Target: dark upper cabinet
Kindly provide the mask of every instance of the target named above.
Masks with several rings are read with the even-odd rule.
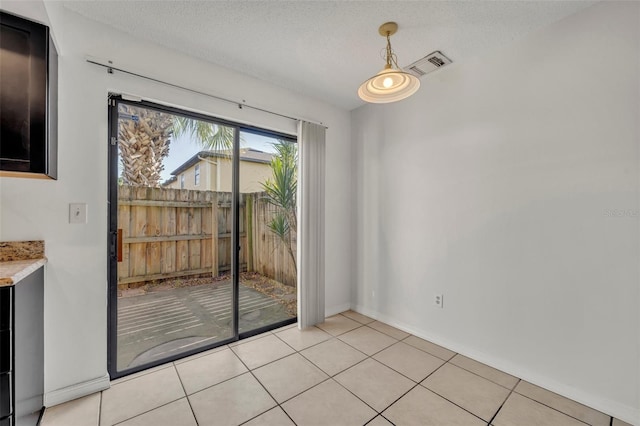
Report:
[[[35,174],[57,179],[57,53],[51,39],[48,27],[32,21],[0,11],[0,176],[31,176]]]

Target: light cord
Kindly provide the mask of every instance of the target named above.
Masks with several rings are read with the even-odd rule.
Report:
[[[387,45],[385,51],[385,57],[386,67],[384,68],[388,68],[393,69],[393,65],[395,65],[395,69],[400,69],[397,62],[397,56],[394,52],[391,46],[390,39],[390,32],[387,32],[386,39],[387,37]]]

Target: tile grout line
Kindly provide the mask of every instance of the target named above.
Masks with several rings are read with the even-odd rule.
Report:
[[[334,378],[335,376],[327,378],[323,383],[330,379],[334,382],[363,403],[370,408],[376,413],[374,417],[364,424],[368,423],[377,417],[381,413],[377,409],[373,407],[349,389],[344,386],[344,385]],[[354,367],[359,364],[360,364],[370,358],[369,357],[362,360],[350,367],[346,369],[341,372],[336,374],[337,375]],[[312,388],[318,386],[316,385],[307,390],[313,389]]]
[[[377,330],[373,329],[365,324],[363,324],[360,326],[340,334],[333,337],[339,340],[343,343],[356,350],[368,357],[372,357],[377,354],[399,342],[401,340],[385,334]],[[387,337],[392,338],[397,341],[375,352],[370,355],[361,350],[349,343],[339,338],[339,336],[343,336],[362,327],[366,327],[372,330],[385,335]]]
[[[185,393],[184,397],[180,397],[167,402],[153,408],[137,414],[133,416],[113,424],[114,425],[104,425],[107,426],[116,426],[135,418],[139,417],[155,410],[166,406],[179,400],[183,398],[188,398],[182,382],[173,362],[169,362],[167,366],[154,372],[158,372],[168,368],[173,367],[176,374],[178,378],[184,393]],[[195,413],[192,412],[195,419]],[[102,404],[102,397],[101,399],[101,406]],[[140,377],[147,376],[144,375]]]
[[[111,425],[104,425],[107,426],[116,426],[133,419],[156,410],[157,409],[164,407],[170,404],[178,401],[185,397],[182,397],[175,399],[162,404],[153,408],[137,414],[126,419],[116,422],[118,423],[114,423]]]
[[[102,411],[103,393],[105,391],[100,391],[99,399],[99,403],[98,420],[98,425],[96,426],[100,426],[101,424]]]
[[[579,419],[565,412],[546,404],[531,397],[523,394],[515,390],[515,386],[513,392],[536,403],[553,410],[559,413],[569,417],[587,425],[590,424],[585,421]],[[578,402],[576,401],[570,400],[570,401],[574,402]],[[547,390],[543,388],[542,389],[546,391],[548,391]],[[590,408],[592,407],[585,406],[585,407]],[[522,381],[522,379],[518,380]],[[598,410],[592,409],[596,411]],[[602,413],[605,414],[606,416],[606,413]]]
[[[448,362],[452,359],[457,355],[459,355],[459,353],[454,352],[448,349],[436,344],[429,341],[421,338],[412,334],[410,334],[410,335],[400,340],[400,342],[404,343],[414,348],[431,355],[446,362]],[[440,347],[449,351],[453,353],[453,354],[450,358],[446,359],[436,355],[428,351],[413,345],[404,341],[410,337],[414,337],[421,340],[431,343],[436,346]]]
[[[516,386],[517,388],[518,383],[520,383],[521,379],[519,379],[515,386],[513,388],[498,408],[487,424],[491,425],[507,401],[515,391]]]
[[[390,423],[391,425],[395,426],[397,425],[383,414],[381,412],[380,416]]]
[[[529,383],[543,390],[543,391],[551,393],[567,400],[573,403],[576,403],[583,406],[590,410],[592,410],[605,415],[611,418],[610,422],[613,423],[613,416],[608,415],[591,407],[585,405],[559,394],[538,386],[519,378],[518,383],[514,387],[513,391],[517,394],[535,402],[553,410],[586,424],[589,424],[585,421],[581,420],[574,416],[559,409],[553,407],[549,405],[530,396],[524,394],[516,390],[517,385],[521,382]]]
[[[353,312],[357,314],[371,319],[372,320],[366,323],[363,323],[359,320],[357,320],[348,316],[343,313],[348,311],[345,311],[337,314],[335,315],[339,315],[348,319],[359,323],[365,325],[369,324],[369,323],[377,321],[377,320],[366,316],[350,309],[351,310],[348,310]]]
[[[453,366],[463,370],[480,378],[490,382],[491,383],[501,387],[510,391],[513,391],[517,385],[521,380],[521,379],[511,375],[509,376],[514,377],[517,379],[516,384],[512,387],[510,388],[499,383],[486,377],[482,376],[482,375],[453,363],[449,361],[444,362]],[[487,367],[492,368],[494,367],[487,366]],[[507,374],[509,373],[506,373],[502,372],[502,373]],[[501,371],[496,369],[496,370],[501,372]],[[454,357],[450,358],[453,359]],[[487,364],[482,364],[485,365]]]
[[[316,326],[308,327],[310,328],[314,328],[321,332],[327,334],[328,338],[319,342],[312,344],[306,347],[305,347],[299,351],[292,346],[283,339],[283,338],[277,335],[281,333],[286,331],[288,330],[282,330],[281,332],[277,333],[273,333],[273,334],[286,344],[291,347],[294,351],[301,352],[301,351],[317,346],[334,338],[336,337]]]
[[[471,415],[480,420],[483,422],[487,422],[486,421],[478,415],[463,407],[451,400],[431,389],[426,387],[425,385],[419,384],[418,385],[420,386],[424,389],[428,391],[450,403],[455,406]]]
[[[287,345],[288,347],[294,351],[294,353],[290,353],[263,364],[257,366],[252,369],[247,366],[240,358],[238,354],[231,348],[229,348],[234,354],[236,357],[240,359],[240,360],[248,371],[251,371],[255,369],[261,368],[268,365],[275,363],[275,362],[285,358],[292,355],[297,352],[297,351],[285,342],[281,342]],[[278,340],[282,341],[281,339]]]
[[[365,359],[361,360],[350,366],[343,369],[332,375],[328,372],[323,369],[319,366],[312,360],[306,356],[300,351],[298,352],[301,356],[312,364],[321,371],[325,373],[330,379],[354,366],[363,361],[368,357],[368,355],[360,351],[339,339],[333,337],[329,339],[312,346],[308,348],[303,349],[303,351],[312,347],[335,340],[336,340],[346,345],[360,353],[365,356]]]
[[[514,376],[510,376],[515,378],[519,380],[517,380],[515,385],[511,388],[508,387],[496,382],[496,381],[492,380],[466,368],[460,366],[449,361],[446,362],[452,365],[476,376],[486,380],[490,382],[503,388],[511,391],[514,390],[517,385],[520,381],[521,379]],[[487,366],[491,369],[492,367]],[[507,374],[509,373],[505,373],[503,374]],[[482,364],[485,365],[487,364]],[[496,370],[499,371],[501,370]]]
[[[250,372],[250,370],[246,371],[232,377],[228,378],[216,383],[197,390],[186,396],[189,397],[197,394],[210,389],[213,387],[217,386],[230,381],[236,378],[246,374]]]
[[[358,323],[358,326],[357,326],[353,328],[337,334],[334,334],[330,332],[323,329],[324,328],[318,327],[318,328],[324,331],[328,334],[329,334],[333,337],[338,338],[338,337],[346,334],[356,330],[360,328],[365,327],[366,325]]]
[[[399,341],[401,341],[411,336],[411,334],[397,328],[376,320],[364,325],[372,329],[395,339]],[[384,331],[377,329],[369,325],[374,323],[377,322],[381,324],[387,325],[387,326],[399,331],[404,334],[408,335],[401,338],[396,337]]]
[[[244,366],[252,376],[263,389],[275,403],[276,407],[272,407],[265,411],[260,413],[244,422],[240,424],[244,424],[276,408],[280,408],[290,419],[296,426],[296,424],[286,411],[281,407],[279,402],[269,391],[261,381],[257,378],[253,372],[240,357],[240,356],[233,351],[232,352]],[[283,359],[294,354],[290,354],[268,363],[264,365],[270,364],[278,360]],[[263,367],[261,365],[255,369]],[[296,353],[295,350],[294,348],[294,353]],[[233,378],[238,377],[237,375]]]
[[[189,396],[184,385],[183,381],[177,368],[177,366],[174,361],[172,364],[174,368],[176,374],[179,380],[183,390],[185,397],[186,400],[188,404],[195,422],[196,422],[196,426],[200,425],[199,424],[195,411],[194,411],[190,401]]]
[[[368,357],[372,357],[374,355],[387,348],[386,347],[381,350],[376,352],[372,355],[370,355],[357,348],[348,342],[345,341],[336,337],[336,339],[353,349],[359,352]]]
[[[424,378],[420,380],[417,381],[412,378],[407,376],[403,373],[386,364],[383,362],[371,357],[374,361],[378,362],[388,368],[406,378],[418,384],[422,384],[420,383],[425,380],[432,374],[437,370],[441,368],[447,362],[444,362],[439,366],[431,372]]]
[[[487,421],[483,419],[476,414],[454,402],[444,396],[422,384],[426,380],[434,374],[439,370],[445,365],[449,363],[447,361],[440,366],[432,372],[424,379],[417,385],[445,400],[466,412],[470,414],[484,422]]]
[[[137,379],[164,369],[169,368],[169,364],[173,362],[166,362],[168,363],[158,365],[145,370],[139,371],[128,375],[122,376],[110,382],[110,387],[117,386],[121,384],[125,383],[131,380]]]
[[[382,413],[388,409],[397,402],[405,396],[410,392],[420,385],[420,383],[415,383],[414,381],[415,385],[410,388],[410,389],[403,393],[386,407],[378,413],[378,414],[382,416]]]
[[[218,346],[202,351],[186,357],[177,359],[170,362],[176,365],[178,365],[199,359],[200,358],[222,351],[229,348],[229,344],[226,344]]]
[[[280,341],[286,345],[296,353],[298,352],[295,348],[279,336],[275,333],[272,334]],[[286,331],[288,330],[284,330],[282,331]],[[281,359],[283,358],[278,358]],[[320,343],[322,343],[321,341]]]

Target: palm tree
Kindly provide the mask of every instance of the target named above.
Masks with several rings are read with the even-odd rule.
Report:
[[[118,143],[120,154],[120,160],[122,168],[122,184],[137,186],[159,186],[161,175],[163,169],[162,160],[168,155],[170,140],[173,130],[172,116],[167,114],[144,108],[139,108],[120,103],[119,108],[118,135]]]
[[[275,214],[267,225],[272,232],[285,244],[295,268],[297,270],[296,256],[293,250],[292,235],[297,233],[297,210],[296,206],[297,186],[297,147],[295,143],[279,140],[273,145],[277,153],[271,160],[272,177],[266,180],[262,185],[265,195],[265,200],[277,208]]]
[[[172,136],[177,137],[184,134],[189,134],[206,149],[230,153],[233,146],[234,134],[234,128],[156,111],[150,109],[120,104],[119,109],[119,118],[118,141],[122,171],[122,184],[137,186],[144,186],[159,187],[161,178],[161,173],[164,169],[163,160],[169,155],[169,148]]]

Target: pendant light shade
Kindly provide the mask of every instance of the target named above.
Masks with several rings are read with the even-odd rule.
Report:
[[[388,103],[398,101],[409,97],[419,89],[420,83],[416,77],[408,73],[393,69],[384,69],[374,76],[364,82],[358,90],[358,94],[361,99],[367,102],[374,103]]]
[[[399,69],[392,49],[390,43],[390,36],[397,31],[397,24],[393,22],[388,22],[379,27],[379,33],[387,38],[386,57],[386,64],[384,69],[374,76],[365,81],[358,89],[358,94],[361,99],[367,102],[374,103],[386,103],[395,102],[407,98],[416,92],[420,86],[420,81],[413,75]]]

